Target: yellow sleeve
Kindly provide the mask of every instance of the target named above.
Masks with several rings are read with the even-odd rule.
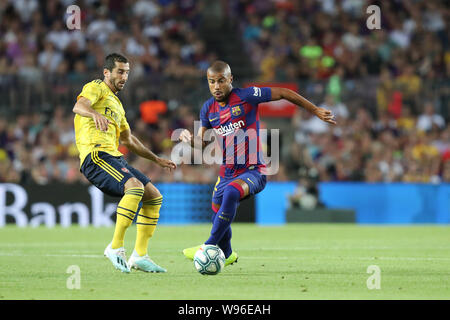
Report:
[[[96,103],[99,99],[100,100],[103,94],[102,88],[100,84],[96,81],[93,81],[88,83],[83,87],[82,92],[78,95],[77,100],[81,97],[88,98],[86,99],[90,100],[92,105]]]
[[[120,128],[120,132],[122,132],[130,129],[130,127],[125,116],[125,114],[122,118]]]

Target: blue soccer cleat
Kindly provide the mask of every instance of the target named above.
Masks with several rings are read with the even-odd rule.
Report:
[[[141,256],[134,250],[128,261],[128,263],[129,267],[135,269],[140,270],[145,272],[160,273],[164,273],[168,271],[155,263],[154,262],[147,254],[143,256]]]

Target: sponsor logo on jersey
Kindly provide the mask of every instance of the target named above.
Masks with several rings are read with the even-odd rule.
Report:
[[[230,123],[227,125],[222,125],[218,128],[214,128],[215,132],[220,135],[225,136],[226,136],[233,133],[239,129],[245,126],[245,122],[242,120],[237,121],[239,122]]]

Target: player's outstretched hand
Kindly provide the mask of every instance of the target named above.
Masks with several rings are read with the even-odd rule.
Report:
[[[181,141],[190,144],[192,139],[192,134],[188,131],[190,130],[185,129],[180,133],[179,140]]]
[[[177,168],[176,164],[172,161],[167,159],[161,158],[157,158],[155,162],[163,168],[165,168],[169,169],[170,172],[173,168],[173,170]]]
[[[324,121],[331,124],[336,124],[336,121],[334,120],[334,116],[330,110],[321,107],[317,107],[314,112],[317,117],[323,121]]]
[[[102,115],[98,113],[94,113],[93,116],[92,116],[97,129],[105,132],[108,130],[109,120],[105,117]]]

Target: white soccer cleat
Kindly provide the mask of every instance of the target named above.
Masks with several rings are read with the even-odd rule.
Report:
[[[146,272],[159,273],[163,273],[167,272],[167,270],[159,266],[151,260],[151,259],[147,254],[143,256],[138,255],[138,253],[134,250],[128,261],[128,266],[131,268],[137,269]]]
[[[129,273],[130,269],[126,261],[126,252],[124,247],[121,247],[116,249],[112,249],[111,247],[111,243],[105,248],[104,255],[111,261],[115,268],[125,273]]]

